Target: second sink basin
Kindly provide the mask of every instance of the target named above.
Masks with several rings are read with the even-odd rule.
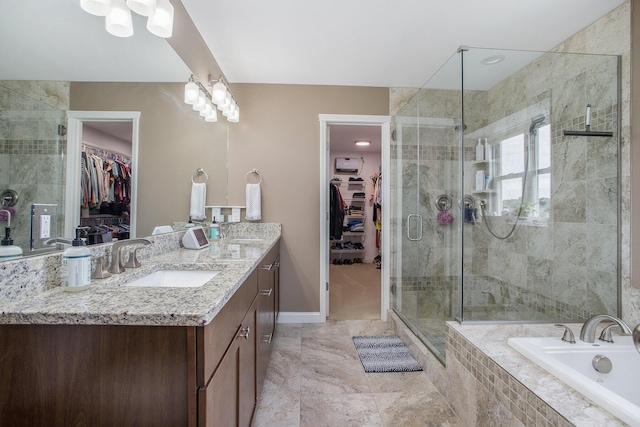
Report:
[[[221,271],[205,270],[161,270],[126,284],[123,286],[146,287],[198,287],[202,286],[218,274]]]

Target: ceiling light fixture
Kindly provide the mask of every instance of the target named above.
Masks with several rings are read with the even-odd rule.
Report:
[[[355,140],[355,145],[360,146],[368,146],[372,143],[370,141],[362,140],[357,140],[356,142]]]
[[[80,0],[80,4],[82,9],[91,14],[105,17],[105,25],[108,32],[113,35],[119,37],[130,37],[134,34],[132,21],[131,10],[142,16],[148,17],[146,27],[153,34],[159,37],[168,38],[172,35],[174,15],[174,8],[169,0]]]
[[[209,75],[209,87],[207,88],[192,74],[185,86],[184,93],[184,102],[189,105],[203,117],[208,122],[216,122],[218,117],[217,110],[220,110],[229,122],[239,122],[239,108],[233,94],[229,88],[227,83],[223,76],[219,76],[218,80],[212,80]]]

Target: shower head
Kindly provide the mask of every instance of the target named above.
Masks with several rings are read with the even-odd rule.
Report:
[[[531,119],[531,123],[530,130],[529,128],[530,133],[533,133],[537,127],[543,123],[546,117],[542,114],[540,114],[535,116]]]

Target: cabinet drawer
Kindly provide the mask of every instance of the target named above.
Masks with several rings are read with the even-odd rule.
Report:
[[[209,325],[197,328],[197,386],[202,387],[211,376],[229,347],[233,342],[239,325],[255,299],[257,294],[258,278],[258,272],[254,270],[251,274],[217,315]]]

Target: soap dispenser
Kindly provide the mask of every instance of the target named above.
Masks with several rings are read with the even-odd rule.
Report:
[[[18,246],[13,245],[13,240],[10,236],[10,223],[11,213],[7,210],[0,210],[0,212],[5,212],[7,216],[7,226],[5,229],[5,238],[0,241],[0,261],[18,258],[23,255],[22,249]]]
[[[84,246],[84,242],[80,237],[83,228],[79,226],[76,230],[76,237],[72,242],[72,246],[66,249],[63,254],[62,261],[62,277],[63,281],[62,285],[64,291],[73,292],[85,289],[90,285],[91,279],[91,251]]]
[[[212,220],[212,223],[209,229],[209,238],[212,240],[217,240],[219,237],[219,225],[216,221],[216,217],[214,216]]]

